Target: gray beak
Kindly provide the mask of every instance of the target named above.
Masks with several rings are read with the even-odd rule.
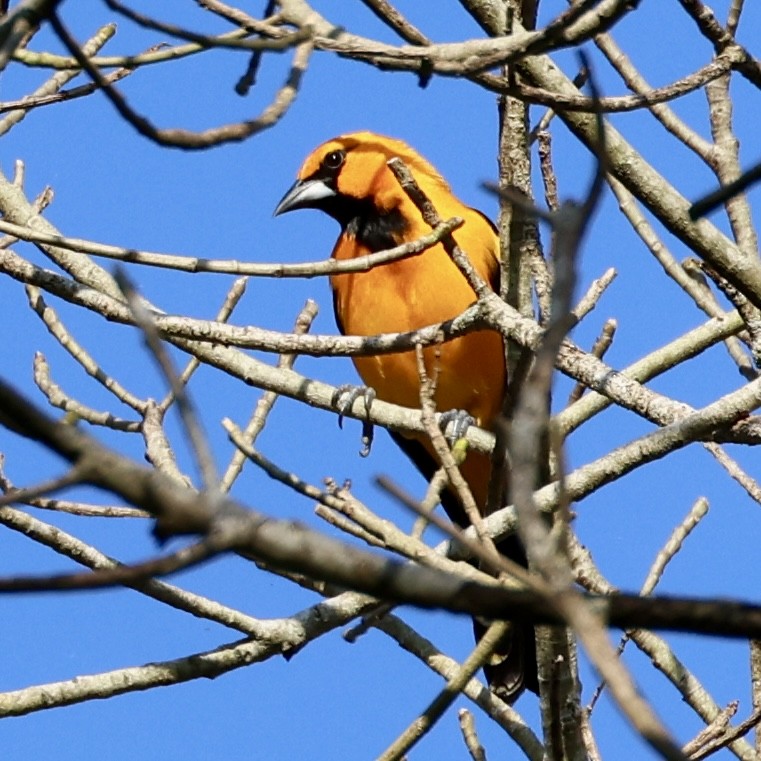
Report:
[[[279,202],[274,212],[274,216],[290,211],[303,208],[319,208],[323,200],[334,197],[338,194],[322,180],[317,179],[297,180]]]

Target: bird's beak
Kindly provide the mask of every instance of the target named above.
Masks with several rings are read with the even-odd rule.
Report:
[[[297,180],[280,201],[274,212],[274,216],[297,209],[306,208],[315,208],[320,206],[320,202],[338,195],[324,180],[315,179]]]

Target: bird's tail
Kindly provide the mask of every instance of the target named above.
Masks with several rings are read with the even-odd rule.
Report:
[[[525,689],[539,694],[535,632],[533,623],[529,621],[511,620],[488,660],[484,665],[483,670],[491,691],[506,702],[513,703]],[[511,536],[496,545],[499,552],[513,561],[525,567],[527,563],[525,553],[517,536]],[[480,641],[491,623],[481,618],[473,618],[473,628],[476,641]]]
[[[529,621],[517,621],[513,620],[483,670],[490,688],[496,695],[508,702],[513,703],[525,689],[539,693],[534,625]],[[421,442],[392,432],[392,437],[397,444],[414,463],[429,481],[437,468],[436,462]],[[475,452],[469,454],[462,470],[471,487],[487,484],[491,465],[488,456]],[[457,496],[448,490],[441,493],[441,501],[450,520],[465,528],[469,522]],[[528,565],[522,544],[516,535],[512,535],[497,543],[497,551],[524,567]],[[480,640],[490,623],[474,617],[473,624],[476,641]],[[483,504],[486,500],[486,488],[474,491],[474,497]]]

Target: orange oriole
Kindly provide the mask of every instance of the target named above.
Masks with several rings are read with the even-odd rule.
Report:
[[[482,278],[496,289],[499,281],[499,244],[494,226],[483,214],[462,204],[436,169],[404,142],[368,132],[358,132],[329,140],[310,154],[301,167],[298,178],[276,208],[275,215],[301,208],[318,208],[338,221],[342,229],[332,254],[337,260],[349,259],[412,241],[431,231],[386,164],[389,158],[401,157],[442,218],[458,216],[466,221],[453,235]],[[405,332],[455,317],[475,301],[476,295],[440,243],[422,254],[376,267],[366,272],[331,276],[335,315],[341,333],[362,336],[388,332]],[[435,399],[438,410],[465,410],[480,426],[488,428],[501,411],[506,381],[503,339],[497,332],[480,330],[441,345]],[[492,690],[511,702],[526,688],[538,691],[533,626],[515,623],[507,640],[484,669]],[[364,384],[374,389],[379,399],[409,407],[418,407],[420,381],[414,351],[353,359]],[[471,451],[460,468],[482,511],[486,506],[491,465],[489,456]],[[438,467],[427,438],[391,435],[428,479]],[[452,493],[445,492],[441,499],[450,518],[461,526],[468,523],[461,505]],[[510,537],[499,544],[499,550],[525,565],[525,555],[516,537]],[[434,365],[434,348],[428,348],[424,355],[429,371]]]

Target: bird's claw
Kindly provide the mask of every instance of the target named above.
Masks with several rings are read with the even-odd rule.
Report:
[[[361,397],[363,398],[365,410],[368,414],[377,395],[373,388],[365,386],[357,386],[349,384],[338,386],[333,396],[332,402],[338,409],[338,426],[342,429],[345,415],[350,411],[355,401]],[[363,446],[359,456],[366,457],[370,454],[374,433],[372,421],[362,420],[362,442]]]
[[[377,394],[373,388],[365,386],[357,386],[349,384],[344,384],[337,387],[332,399],[332,403],[338,408],[338,426],[342,428],[345,415],[350,411],[354,403],[358,398],[362,397],[364,402],[365,410],[369,412],[373,402],[375,401]]]
[[[465,410],[452,409],[442,413],[439,420],[439,425],[441,429],[445,434],[450,446],[467,435],[468,428],[476,424],[476,419]],[[447,434],[447,429],[451,423],[451,431]]]

